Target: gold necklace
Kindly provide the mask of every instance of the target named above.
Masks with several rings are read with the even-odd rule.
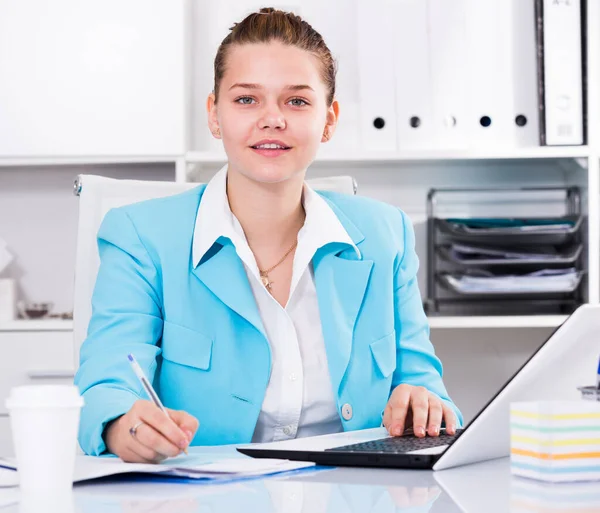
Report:
[[[297,240],[277,263],[271,267],[265,270],[261,270],[259,267],[259,271],[262,283],[269,292],[272,293],[271,289],[274,282],[269,280],[268,274],[272,271],[282,263],[283,263],[289,254],[295,249],[297,245]]]

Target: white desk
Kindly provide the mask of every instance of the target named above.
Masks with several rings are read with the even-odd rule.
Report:
[[[594,483],[552,485],[510,476],[508,458],[440,472],[347,468],[221,485],[204,485],[175,482],[117,481],[92,482],[75,486],[73,494],[65,503],[46,499],[37,504],[14,504],[0,509],[0,513],[210,513],[400,513],[442,512],[491,513],[549,511],[557,512],[580,511],[600,511],[600,484]]]

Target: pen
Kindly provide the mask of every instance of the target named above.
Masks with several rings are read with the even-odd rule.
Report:
[[[167,411],[146,376],[136,360],[132,354],[130,353],[128,357],[129,362],[135,373],[141,383],[147,394],[155,405],[168,417],[170,416]],[[188,453],[187,448],[184,448],[183,451],[187,456]]]
[[[597,384],[597,389],[600,390],[600,357],[599,360],[597,374],[597,380],[596,378]]]

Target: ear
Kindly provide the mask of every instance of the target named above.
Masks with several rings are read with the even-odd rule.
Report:
[[[334,99],[331,106],[328,109],[326,117],[326,121],[321,142],[326,142],[331,139],[336,129],[339,117],[339,102],[335,99]]]
[[[214,93],[210,93],[207,99],[206,106],[207,111],[208,125],[209,129],[215,138],[219,139],[221,138],[219,122],[218,121],[218,116],[216,98]]]

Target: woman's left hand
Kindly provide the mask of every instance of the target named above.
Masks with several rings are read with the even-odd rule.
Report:
[[[395,388],[384,411],[383,424],[392,436],[402,436],[406,428],[412,425],[414,434],[418,437],[423,437],[427,434],[431,436],[439,436],[441,423],[445,421],[447,435],[453,435],[456,431],[456,417],[452,409],[434,394],[430,392],[424,387],[401,384]]]

